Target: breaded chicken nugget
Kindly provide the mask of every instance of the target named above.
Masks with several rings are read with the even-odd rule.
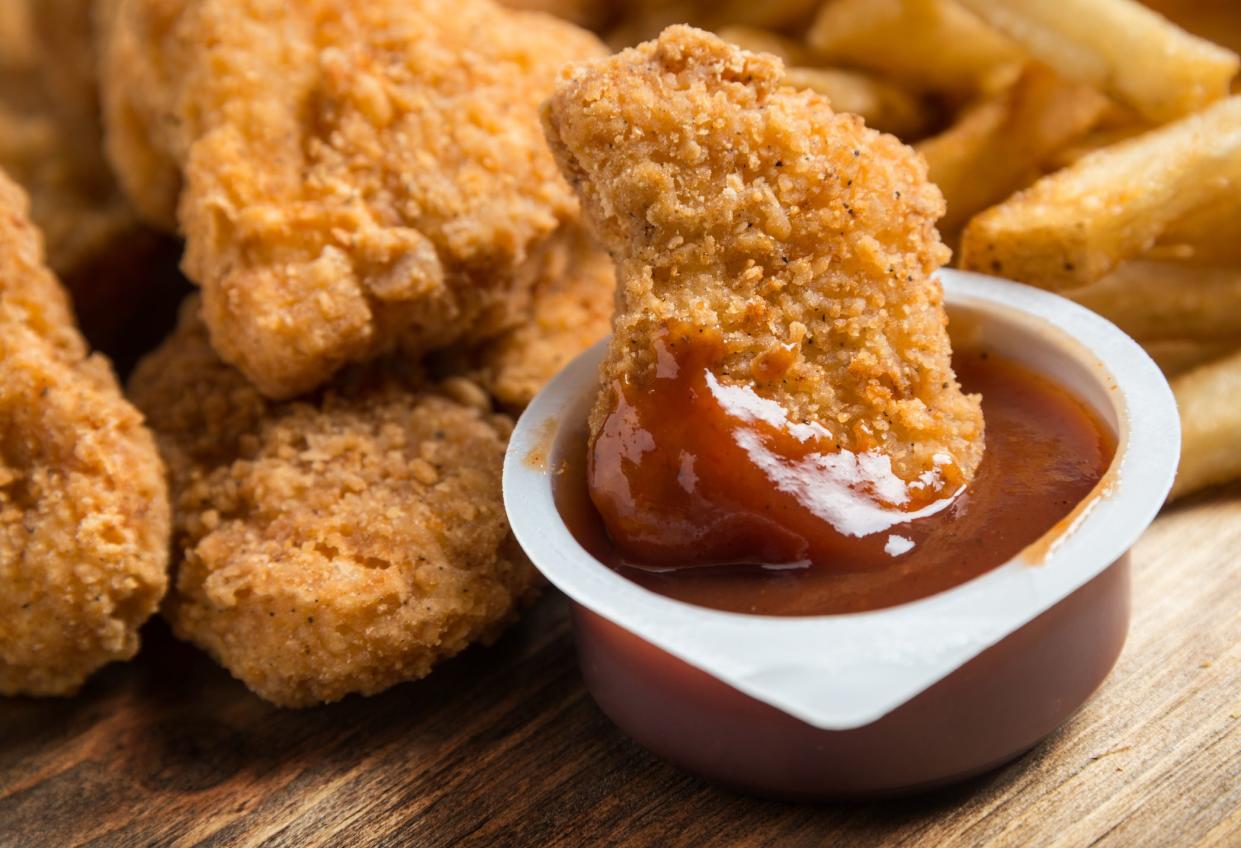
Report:
[[[400,347],[414,353],[495,335],[517,320],[536,273],[529,265],[532,252],[578,211],[573,195],[558,173],[539,131],[537,109],[563,63],[602,52],[595,37],[551,16],[505,10],[486,0],[241,0],[122,0],[109,19],[104,77],[110,155],[128,191],[146,216],[171,228],[174,220],[188,242],[184,269],[203,289],[203,313],[214,347],[270,397],[286,398],[315,388],[343,366]]]
[[[547,133],[560,166],[580,194],[587,216],[618,263],[619,300],[613,342],[603,368],[605,386],[591,419],[594,434],[619,401],[614,387],[624,382],[639,388],[657,376],[657,342],[677,332],[718,334],[721,353],[711,369],[722,385],[750,385],[759,396],[778,403],[794,422],[814,422],[829,431],[838,450],[881,453],[906,483],[938,470],[950,485],[970,479],[982,455],[983,422],[978,397],[963,395],[952,371],[941,284],[931,275],[949,256],[934,227],[945,206],[920,157],[893,137],[868,130],[857,116],[833,113],[821,95],[784,87],[781,63],[774,57],[740,50],[705,32],[677,25],[666,30],[658,40],[567,72],[544,111]]]
[[[154,612],[165,590],[169,535],[169,508],[163,469],[155,445],[139,414],[123,399],[106,358],[91,356],[73,324],[66,296],[43,263],[41,238],[27,219],[27,200],[15,185],[0,174],[0,694],[64,695],[73,693],[94,670],[111,661],[131,658],[139,648],[138,627]]]
[[[457,378],[433,389],[396,362],[348,370],[310,399],[280,403],[267,400],[211,350],[195,297],[184,307],[181,325],[164,345],[140,364],[130,383],[131,395],[149,416],[170,468],[174,497],[174,545],[181,559],[164,613],[179,636],[201,646],[261,697],[284,706],[305,706],[358,692],[368,694],[426,675],[434,663],[477,641],[494,637],[536,587],[536,574],[511,537],[501,500],[500,474],[511,419],[491,413],[488,399],[478,387]]]
[[[0,166],[30,194],[33,220],[44,233],[48,263],[59,276],[72,275],[108,247],[109,243],[138,224],[113,181],[102,153],[102,137],[93,72],[95,54],[91,22],[94,0],[6,0],[4,17],[0,22]]]
[[[96,0],[4,0],[0,26],[0,165],[30,196],[32,220],[44,235],[46,261],[70,291],[84,335],[113,356],[132,345],[131,320],[149,293],[165,281],[148,270],[161,251],[173,253],[157,235],[144,227],[118,187],[105,160],[95,64],[93,16]]]
[[[614,303],[615,283],[614,266],[610,258],[581,227],[568,227],[544,254],[542,267],[533,291],[533,300],[529,315],[523,323],[473,352],[463,367],[506,409],[521,410],[569,361],[609,334]]]
[[[48,263],[57,274],[69,277],[88,266],[116,240],[132,232],[138,223],[112,179],[102,154],[102,133],[92,71],[94,54],[91,24],[93,0],[6,0],[5,20],[0,27],[0,145],[0,166],[30,194],[33,219],[44,233]]]

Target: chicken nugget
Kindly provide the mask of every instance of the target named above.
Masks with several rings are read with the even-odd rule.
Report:
[[[0,137],[0,166],[30,194],[33,220],[44,233],[48,263],[59,276],[71,275],[85,265],[112,240],[137,223],[113,181],[102,154],[102,135],[95,89],[92,19],[93,0],[7,0],[5,18],[0,24]]]
[[[614,303],[615,273],[611,259],[581,227],[569,227],[544,253],[541,270],[533,290],[532,304],[527,318],[513,329],[465,355],[465,364],[459,364],[460,357],[449,357],[454,369],[467,371],[506,409],[520,411],[571,360],[609,334]]]
[[[74,326],[65,293],[43,263],[41,238],[27,218],[28,203],[20,188],[0,174],[0,694],[63,695],[74,693],[91,673],[108,662],[132,657],[139,648],[138,628],[154,612],[165,590],[170,520],[164,472],[154,441],[136,410],[124,400],[106,358],[90,354]]]
[[[501,503],[500,474],[511,419],[492,413],[485,393],[457,377],[440,388],[425,384],[413,368],[391,361],[350,368],[310,398],[284,402],[269,401],[213,352],[194,297],[185,305],[180,326],[164,345],[138,365],[130,384],[131,397],[149,416],[171,471],[174,508],[174,547],[180,560],[164,612],[177,635],[202,647],[257,694],[276,704],[296,707],[340,699],[351,692],[369,694],[426,675],[435,663],[478,641],[491,640],[537,587],[536,573],[514,542]]]
[[[5,0],[0,18],[0,165],[30,196],[31,218],[44,235],[46,262],[70,292],[83,334],[122,369],[144,343],[149,347],[165,335],[166,326],[150,337],[152,307],[170,288],[167,274],[150,273],[153,266],[174,270],[179,249],[143,225],[117,185],[104,158],[94,45],[94,0]]]
[[[757,394],[755,415],[785,417],[791,428],[810,424],[829,453],[855,457],[859,467],[883,467],[928,497],[951,493],[970,480],[982,456],[984,426],[978,397],[963,394],[952,370],[941,284],[933,273],[949,257],[934,227],[945,201],[927,178],[925,161],[895,138],[872,131],[855,115],[834,113],[821,95],[788,87],[778,58],[740,50],[703,31],[674,25],[655,41],[567,71],[544,110],[546,130],[558,163],[579,194],[588,219],[617,262],[619,295],[612,343],[603,366],[603,389],[590,419],[596,440],[626,392],[638,398],[674,370],[666,356],[715,347],[704,367],[724,397],[733,386]]]
[[[203,314],[214,347],[271,398],[286,398],[310,390],[344,366],[399,348],[414,355],[454,343],[493,337],[515,322],[526,305],[537,270],[529,267],[537,247],[577,213],[577,203],[555,167],[538,127],[537,104],[550,93],[556,70],[567,61],[598,55],[603,49],[593,35],[547,15],[504,10],[488,0],[378,0],[362,4],[339,0],[198,0],[121,0],[109,18],[104,61],[105,112],[110,155],[127,190],[145,216],[186,235],[185,271],[203,290]]]

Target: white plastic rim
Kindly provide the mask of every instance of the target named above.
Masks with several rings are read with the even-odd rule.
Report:
[[[804,617],[758,616],[702,608],[658,595],[622,577],[589,554],[568,530],[555,505],[556,472],[567,450],[580,449],[585,420],[598,388],[598,369],[606,348],[606,340],[577,358],[535,398],[517,424],[507,452],[503,481],[505,505],[516,538],[539,570],[570,599],[732,687],[820,729],[849,730],[870,724],[902,705],[1078,589],[1127,552],[1158,512],[1173,482],[1179,454],[1179,420],[1172,393],[1159,369],[1136,343],[1105,319],[1059,296],[1024,285],[972,273],[945,270],[940,273],[957,343],[975,344],[1017,360],[1054,379],[1095,409],[1119,440],[1112,466],[1071,527],[1035,563],[1022,555],[970,581],[927,598],[872,612]],[[534,452],[546,458],[539,464],[527,460]]]

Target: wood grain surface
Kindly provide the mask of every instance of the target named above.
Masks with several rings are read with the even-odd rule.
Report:
[[[918,798],[853,805],[795,805],[744,798],[712,787],[663,763],[623,737],[596,709],[580,683],[563,598],[550,594],[495,647],[469,651],[424,680],[381,695],[302,712],[278,711],[251,695],[194,649],[174,641],[158,621],[147,628],[145,650],[136,662],[107,669],[77,698],[65,701],[0,700],[0,846],[139,845],[565,845],[1021,845],[1241,845],[1241,487],[1166,510],[1135,550],[1134,618],[1128,644],[1115,671],[1096,696],[1047,741],[1014,763],[966,784]]]

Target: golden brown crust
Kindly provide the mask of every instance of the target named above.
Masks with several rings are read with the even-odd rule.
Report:
[[[305,706],[358,692],[368,694],[426,675],[434,663],[498,632],[536,587],[535,573],[509,533],[500,493],[501,464],[511,420],[493,413],[483,391],[459,378],[431,388],[397,361],[347,370],[314,396],[291,402],[270,402],[212,352],[194,298],[184,308],[181,325],[164,345],[140,364],[130,384],[131,394],[149,416],[169,465],[174,490],[176,548],[181,558],[165,613],[178,635],[202,647],[259,695],[282,706]]]
[[[0,107],[0,166],[30,194],[32,219],[44,235],[48,265],[77,293],[97,286],[103,262],[117,243],[143,237],[140,223],[113,180],[104,159],[95,74],[95,55],[92,24],[95,0],[6,0],[4,21],[0,21]]]
[[[93,671],[110,661],[132,657],[138,648],[138,627],[153,613],[166,588],[169,513],[163,469],[150,433],[143,427],[141,417],[122,397],[107,360],[90,354],[73,325],[66,296],[43,263],[41,239],[26,217],[26,199],[17,187],[0,174],[0,694],[64,695],[73,693]]]
[[[507,409],[521,410],[569,361],[609,334],[614,305],[615,269],[610,257],[579,227],[568,227],[544,254],[542,268],[533,290],[531,311],[524,322],[498,338],[484,345],[470,356],[472,374],[491,395]]]
[[[773,56],[746,53],[698,29],[671,26],[658,40],[567,72],[544,110],[545,126],[557,160],[581,196],[587,216],[618,262],[619,304],[613,343],[604,366],[605,385],[646,377],[654,365],[654,341],[675,324],[721,332],[725,353],[717,372],[722,380],[753,384],[760,394],[778,401],[798,420],[817,420],[848,450],[882,450],[905,480],[933,467],[936,453],[950,453],[967,479],[981,459],[983,424],[978,398],[963,395],[951,369],[941,286],[931,275],[948,258],[934,227],[945,206],[920,157],[892,137],[868,130],[856,116],[834,114],[820,95],[782,87],[782,64]],[[615,400],[604,391],[592,417],[595,431]]]
[[[43,234],[47,264],[69,291],[82,334],[123,372],[138,351],[154,342],[149,333],[161,306],[174,305],[179,283],[174,273],[181,248],[143,225],[114,180],[103,153],[93,20],[101,0],[5,0],[0,17],[0,165],[30,196],[30,218]]]
[[[538,125],[537,104],[550,92],[558,66],[603,51],[594,36],[546,15],[503,10],[487,0],[309,0],[293,4],[279,0],[122,0],[111,19],[105,59],[105,99],[110,154],[128,191],[148,217],[169,225],[175,203],[179,229],[187,236],[186,273],[204,288],[203,311],[215,348],[272,398],[309,391],[343,366],[401,347],[414,354],[462,340],[488,338],[505,329],[529,297],[531,253],[564,222],[577,216],[577,205],[546,150]]]

